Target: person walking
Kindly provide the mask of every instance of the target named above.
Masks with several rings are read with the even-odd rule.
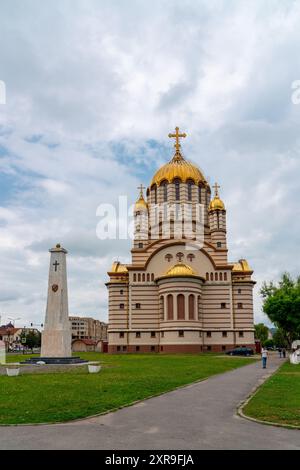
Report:
[[[267,349],[264,347],[263,346],[261,353],[262,361],[262,365],[263,369],[267,369],[266,368],[268,353]]]
[[[283,358],[286,358],[286,349],[284,348],[283,347],[282,352]]]
[[[282,357],[282,348],[278,348],[279,356],[281,359]]]

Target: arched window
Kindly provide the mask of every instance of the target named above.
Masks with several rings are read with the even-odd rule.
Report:
[[[147,282],[151,281],[150,280],[150,273],[147,273]]]
[[[185,318],[185,299],[183,294],[179,294],[177,297],[177,318],[181,320],[184,320]]]
[[[192,181],[188,181],[187,183],[188,195],[188,201],[192,201],[192,191],[193,183]]]
[[[157,204],[157,187],[155,184],[153,188],[154,194],[154,204]]]
[[[211,195],[210,191],[207,191],[206,193],[207,205],[209,205],[210,201]]]
[[[154,281],[154,274],[152,272],[151,277],[151,281]]]
[[[210,273],[206,272],[206,279],[208,282],[209,278],[209,274]]]
[[[133,276],[133,281],[136,282],[136,273],[134,273]]]
[[[218,281],[218,274],[216,271],[215,276],[215,281]]]
[[[221,271],[219,275],[219,280],[222,281],[223,279],[223,274]]]
[[[198,320],[202,319],[201,318],[201,298],[202,297],[198,296],[197,309]]]
[[[174,181],[175,189],[175,200],[178,201],[180,200],[180,181],[179,179],[175,179]]]
[[[227,281],[227,274],[225,271],[224,276],[224,281]]]
[[[198,186],[198,201],[201,205],[202,201],[201,188],[201,186]]]
[[[145,282],[145,273],[143,273],[142,276],[142,281]]]
[[[168,188],[167,183],[166,181],[162,183],[163,195],[163,202],[167,202],[168,196]]]
[[[192,294],[190,294],[189,297],[189,320],[194,320],[195,301],[194,295]]]
[[[169,320],[173,320],[173,295],[171,294],[170,293],[167,297],[167,319]]]
[[[142,274],[138,273],[138,282],[142,281],[141,280],[141,275]]]
[[[210,273],[210,280],[213,281],[213,273]]]

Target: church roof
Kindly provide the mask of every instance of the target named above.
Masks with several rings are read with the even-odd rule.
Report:
[[[233,268],[232,271],[235,272],[247,272],[252,271],[252,270],[249,265],[246,259],[240,259],[238,263],[235,263]]]
[[[190,162],[184,159],[180,153],[175,153],[175,154],[171,161],[162,166],[155,174],[152,179],[150,186],[154,184],[160,185],[164,181],[171,183],[174,179],[179,178],[183,182],[190,180],[194,181],[195,185],[201,182],[206,182],[205,178],[198,167]]]
[[[223,202],[220,198],[215,196],[214,199],[211,200],[209,207],[209,211],[218,210],[225,210],[225,206]]]
[[[203,175],[198,167],[190,162],[186,161],[183,157],[181,153],[181,146],[179,140],[186,137],[186,133],[180,133],[178,127],[175,128],[175,133],[170,133],[168,138],[175,138],[175,153],[171,161],[162,166],[155,174],[152,179],[150,186],[154,184],[159,185],[164,181],[171,183],[173,180],[177,178],[184,182],[188,180],[193,180],[195,184],[202,182],[207,183]]]
[[[188,265],[183,263],[178,263],[173,266],[174,267],[169,268],[167,272],[164,275],[164,277],[173,277],[192,276],[197,276],[197,275],[193,269]]]
[[[220,187],[216,182],[214,186],[215,192],[214,197],[211,201],[209,205],[209,211],[218,210],[225,210],[225,206],[222,200],[220,199],[218,190]]]
[[[118,262],[114,262],[110,271],[112,273],[127,273],[128,271],[126,265],[124,265],[117,261]]]
[[[142,185],[139,187],[140,191],[139,199],[136,201],[134,210],[137,211],[147,209],[148,207],[147,203],[144,198],[143,191],[143,187]]]

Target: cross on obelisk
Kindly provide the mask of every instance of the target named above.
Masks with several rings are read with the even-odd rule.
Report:
[[[219,194],[218,189],[220,189],[220,187],[216,182],[215,185],[213,187],[215,190],[215,197],[219,197]]]
[[[175,142],[174,146],[176,150],[176,154],[180,154],[180,147],[181,147],[179,139],[181,138],[185,138],[186,137],[186,133],[179,133],[179,127],[177,127],[175,128],[175,132],[174,134],[170,133],[168,135],[169,138],[175,138]]]
[[[55,272],[57,272],[57,267],[58,267],[60,263],[57,262],[57,259],[54,264],[53,262],[53,266],[55,267]]]

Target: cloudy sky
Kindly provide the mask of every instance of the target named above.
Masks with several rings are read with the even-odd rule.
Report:
[[[259,291],[262,280],[276,280],[285,269],[295,275],[300,273],[299,242],[300,225],[299,208],[300,174],[300,106],[292,103],[292,83],[300,78],[300,1],[224,0],[51,0],[2,0],[0,8],[0,79],[6,83],[6,104],[0,104],[0,312],[2,323],[10,317],[20,318],[16,324],[40,323],[44,319],[50,246],[60,242],[69,250],[68,265],[70,314],[92,315],[107,321],[106,272],[115,258],[129,262],[130,240],[102,241],[96,237],[97,208],[100,203],[116,203],[119,195],[127,195],[130,204],[136,197],[138,184],[147,185],[155,169],[172,157],[172,148],[167,135],[177,125],[189,135],[184,144],[184,155],[199,165],[210,182],[218,181],[227,209],[230,261],[246,257],[255,271],[255,321],[266,321],[261,311]]]

